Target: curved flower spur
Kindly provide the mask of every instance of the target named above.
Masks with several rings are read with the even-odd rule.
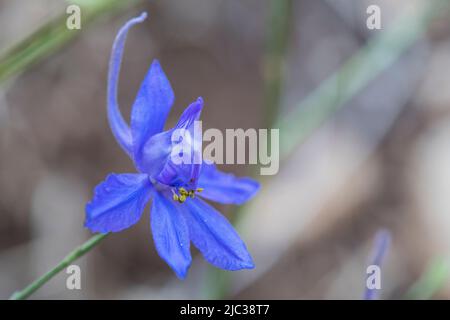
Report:
[[[134,173],[118,174],[112,173],[95,188],[93,199],[86,205],[86,215],[85,226],[93,232],[107,233],[121,231],[133,225],[139,220],[148,201],[153,198],[151,213],[151,227],[156,248],[159,254],[174,271],[179,278],[184,278],[191,263],[190,241],[196,246],[207,261],[217,267],[228,270],[236,270],[255,267],[244,243],[228,221],[216,210],[199,197],[225,204],[242,204],[251,198],[259,189],[259,183],[249,178],[240,178],[221,172],[211,163],[176,164],[170,155],[174,147],[171,136],[175,129],[184,129],[192,133],[195,121],[199,119],[204,102],[200,97],[186,108],[175,127],[163,132],[164,125],[174,100],[174,95],[171,86],[158,61],[153,62],[138,92],[132,108],[130,126],[125,121],[120,112],[117,100],[117,87],[120,68],[127,32],[133,26],[144,21],[148,15],[144,13],[132,19],[121,28],[114,42],[109,67],[107,100],[109,125],[118,143],[133,161],[138,172]],[[201,148],[192,148],[193,155],[201,158]]]

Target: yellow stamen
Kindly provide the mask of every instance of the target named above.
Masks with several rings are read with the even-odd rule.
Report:
[[[180,203],[184,203],[187,199],[187,197],[194,198],[197,191],[199,193],[203,191],[203,188],[198,188],[194,190],[187,190],[183,187],[181,187],[177,189],[178,193],[175,193],[174,189],[173,191],[172,189],[173,195],[173,200],[178,202]]]

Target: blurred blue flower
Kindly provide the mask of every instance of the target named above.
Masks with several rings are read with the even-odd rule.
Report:
[[[95,188],[93,199],[86,205],[86,215],[85,226],[93,232],[107,233],[121,231],[133,225],[139,220],[148,200],[153,199],[151,211],[151,227],[156,248],[159,254],[175,272],[179,278],[184,278],[191,263],[190,240],[200,251],[206,260],[217,267],[228,270],[236,270],[255,267],[244,243],[228,221],[217,211],[197,196],[200,192],[203,198],[225,204],[242,204],[251,198],[259,189],[259,183],[249,178],[240,178],[221,172],[212,164],[202,163],[184,164],[175,164],[171,158],[173,144],[171,136],[174,130],[183,129],[192,132],[195,121],[199,119],[203,104],[203,99],[199,98],[187,107],[173,129],[163,131],[164,125],[174,100],[174,95],[171,86],[158,61],[153,62],[138,92],[132,108],[130,126],[125,121],[120,112],[117,100],[117,87],[120,68],[127,32],[133,25],[143,22],[148,16],[144,13],[127,22],[120,30],[115,39],[109,66],[108,85],[108,118],[111,129],[118,143],[133,161],[138,172],[122,174],[110,173],[106,179]],[[192,148],[195,157],[202,148]]]
[[[376,233],[375,238],[373,252],[371,258],[371,265],[377,266],[381,269],[382,264],[385,257],[389,248],[391,241],[391,233],[386,229],[381,229]],[[378,298],[378,293],[379,289],[374,289],[367,287],[366,283],[366,288],[364,294],[364,300],[374,300]]]

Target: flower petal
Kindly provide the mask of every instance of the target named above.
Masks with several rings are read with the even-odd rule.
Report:
[[[154,135],[147,141],[146,146],[143,150],[142,154],[139,158],[135,158],[135,162],[136,166],[140,171],[145,173],[153,178],[157,176],[163,169],[170,156],[172,148],[172,144],[171,140],[172,132],[169,130]]]
[[[191,103],[185,110],[181,116],[176,126],[171,130],[173,134],[171,138],[172,146],[171,145],[172,151],[175,151],[179,149],[188,153],[186,160],[186,162],[182,162],[186,159],[182,158],[175,159],[176,154],[177,152],[171,152],[171,153],[163,169],[156,178],[160,182],[167,185],[176,186],[185,186],[189,184],[195,179],[201,163],[201,133],[194,134],[194,124],[200,117],[203,106],[203,98],[198,98],[195,102]],[[198,158],[198,154],[200,151],[200,159],[199,163],[195,163],[195,158]],[[176,133],[182,134],[177,138]],[[174,130],[180,130],[177,132]]]
[[[159,193],[156,193],[153,203],[151,214],[151,226],[156,249],[159,254],[174,271],[179,278],[184,279],[190,266],[192,260],[190,252],[190,242],[188,228],[184,218],[179,211],[180,204],[175,203]]]
[[[195,121],[199,120],[201,112],[203,107],[203,102],[204,104],[203,98],[199,97],[198,97],[196,101],[192,102],[183,112],[179,119],[178,123],[176,124],[175,128],[179,129],[183,128],[186,129],[191,128]]]
[[[117,232],[127,228],[136,223],[139,219],[146,204],[150,198],[152,191],[152,187],[147,175],[143,174],[110,174],[106,179],[95,188],[93,199],[86,205],[86,217],[85,226],[93,232],[107,233],[108,232]]]
[[[194,244],[201,252],[206,260],[215,266],[223,269],[230,270],[248,269],[255,268],[252,259],[244,243],[227,219],[216,210],[200,199],[199,198],[189,199],[183,204],[187,207],[183,212],[189,227],[189,232],[190,238]]]
[[[204,102],[202,97],[198,97],[196,101],[190,104],[190,105],[183,113],[176,126],[177,129],[184,128],[189,134],[190,162],[186,165],[190,166],[179,171],[183,170],[185,175],[187,174],[188,178],[185,183],[188,188],[192,190],[196,189],[201,168],[202,162],[202,130],[195,127],[195,121],[199,121]],[[198,130],[201,132],[196,132]]]
[[[174,100],[174,94],[169,81],[157,60],[154,60],[139,90],[132,108],[131,117],[131,129],[133,141],[134,154],[138,167],[141,161],[142,150],[146,142],[155,134],[159,133],[163,130],[165,122],[169,113]]]
[[[161,183],[173,186],[181,186],[187,184],[191,179],[196,177],[196,172],[199,172],[198,164],[194,160],[200,157],[200,161],[196,161],[201,163],[201,133],[194,134],[194,122],[199,119],[203,104],[203,100],[200,98],[187,107],[181,116],[177,124],[174,128],[159,134],[152,136],[148,141],[143,149],[143,156],[139,159],[141,160],[139,169],[143,172],[147,173]],[[191,156],[189,163],[176,163],[172,157],[172,152],[177,145],[182,142],[177,140],[175,134],[179,130],[193,138],[191,143],[187,145]],[[184,139],[184,143],[188,140]],[[188,138],[184,135],[183,138]]]
[[[244,203],[254,196],[258,192],[260,185],[257,181],[247,177],[237,177],[232,174],[219,171],[214,164],[208,164],[204,161],[202,167],[199,179],[198,186],[204,189],[200,195],[205,198],[223,204],[234,204],[239,205]]]
[[[143,22],[148,15],[144,12],[138,17],[129,20],[119,31],[113,44],[109,65],[107,93],[108,120],[112,131],[117,141],[124,151],[132,156],[133,152],[131,131],[128,125],[125,121],[120,111],[117,99],[117,90],[121,64],[124,48],[124,46],[127,34],[130,28],[136,24]]]

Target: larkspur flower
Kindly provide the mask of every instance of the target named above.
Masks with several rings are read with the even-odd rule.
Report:
[[[252,197],[259,189],[259,183],[249,178],[238,178],[233,175],[221,172],[211,163],[176,164],[171,157],[173,143],[171,137],[175,129],[183,129],[192,132],[194,121],[199,119],[203,106],[203,99],[199,98],[187,107],[173,129],[163,131],[164,125],[174,100],[174,95],[171,86],[158,61],[154,61],[142,83],[132,107],[130,127],[125,121],[120,112],[117,100],[117,90],[119,73],[127,32],[133,25],[143,22],[148,16],[144,13],[127,22],[119,31],[114,42],[109,67],[107,101],[109,123],[114,136],[121,147],[134,162],[138,173],[111,174],[95,188],[93,199],[86,206],[86,215],[85,226],[93,232],[105,233],[121,231],[137,223],[140,218],[147,203],[152,199],[151,216],[151,226],[154,242],[158,253],[174,271],[179,278],[184,278],[191,263],[190,241],[196,246],[208,262],[217,267],[228,270],[236,270],[255,267],[244,243],[225,217],[199,197],[225,204],[242,204]],[[194,155],[197,157],[202,148],[192,148]]]

